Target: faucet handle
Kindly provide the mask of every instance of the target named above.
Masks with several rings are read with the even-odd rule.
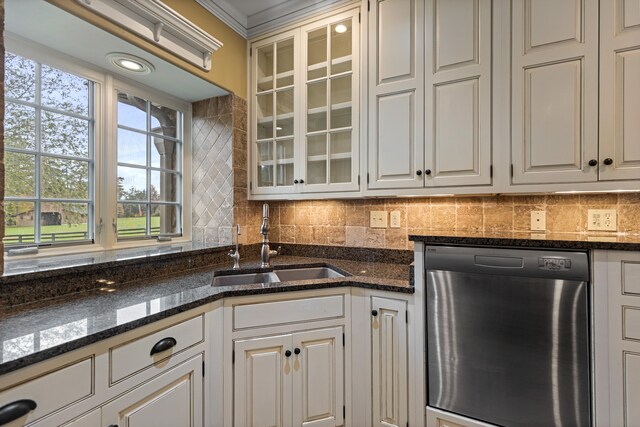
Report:
[[[236,236],[241,235],[241,228],[240,224],[236,224]]]

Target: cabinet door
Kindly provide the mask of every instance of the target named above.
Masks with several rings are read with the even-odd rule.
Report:
[[[372,395],[373,425],[383,427],[395,426],[400,427],[406,426],[408,421],[408,379],[407,362],[408,358],[406,313],[407,305],[406,301],[375,297],[371,297],[372,318],[371,328],[372,340]]]
[[[358,156],[360,120],[359,108],[359,33],[358,11],[354,10],[305,26],[301,29],[303,90],[304,126],[302,142],[305,172],[302,186],[303,192],[351,191],[358,189],[357,177],[359,172]]]
[[[294,142],[298,124],[295,119],[298,115],[296,76],[298,31],[291,31],[254,43],[251,48],[251,155],[251,189],[253,194],[290,193],[297,191],[297,186],[293,183],[296,176],[295,163],[296,150]]]
[[[597,168],[589,165],[588,161],[598,159],[598,0],[517,0],[512,2],[512,158],[513,173],[512,180],[513,184],[544,183],[588,182],[597,180]]]
[[[491,90],[492,66],[491,62],[492,0],[426,0],[426,44],[425,91],[425,151],[426,187],[487,185],[491,183],[491,129],[492,113]]]
[[[423,127],[424,73],[423,61],[424,53],[424,2],[417,0],[373,0],[371,4],[369,31],[369,83],[368,188],[373,189],[396,188],[421,188],[424,184],[423,166],[424,156]]]
[[[202,355],[198,355],[136,388],[108,404],[102,408],[102,424],[135,427],[155,427],[159,426],[188,427],[203,426],[203,378]]]
[[[234,341],[235,362],[234,367],[234,419],[233,424],[237,426],[291,426],[291,378],[293,366],[293,356],[285,357],[285,351],[290,349],[291,335],[286,335],[261,338],[255,338]]]
[[[637,0],[602,0],[600,11],[600,70],[601,74],[600,85],[600,180],[619,180],[640,179],[640,122],[638,113],[640,109],[640,5]]]
[[[312,426],[316,427],[339,426],[344,424],[343,412],[344,400],[344,350],[342,338],[343,330],[341,327],[297,333],[292,335],[293,357],[293,426]]]

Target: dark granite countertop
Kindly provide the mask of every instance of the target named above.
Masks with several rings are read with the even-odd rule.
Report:
[[[0,312],[0,339],[2,343],[0,365],[0,375],[70,351],[225,297],[340,287],[359,287],[406,293],[413,293],[414,289],[409,283],[410,265],[332,259],[282,256],[272,259],[273,266],[292,265],[305,266],[323,264],[333,266],[351,275],[345,278],[333,279],[321,279],[267,284],[214,287],[210,285],[214,271],[223,272],[231,267],[228,262],[203,269],[141,281],[120,284],[8,308]],[[241,269],[259,268],[258,260],[242,260]]]
[[[540,248],[578,250],[607,250],[640,251],[640,235],[634,234],[611,234],[561,233],[539,233],[533,232],[529,233],[517,232],[464,232],[452,230],[438,230],[425,235],[410,235],[408,240],[424,242],[428,244],[486,246],[505,247]]]

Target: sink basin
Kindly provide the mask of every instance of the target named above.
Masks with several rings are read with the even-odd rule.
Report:
[[[346,277],[343,274],[339,273],[332,269],[327,267],[312,267],[308,268],[303,268],[289,269],[275,270],[275,274],[279,277],[279,281],[287,281],[308,280],[315,279],[338,278]]]
[[[282,281],[272,271],[267,273],[254,273],[218,276],[214,277],[212,282],[212,286],[229,286],[253,284],[263,284]]]

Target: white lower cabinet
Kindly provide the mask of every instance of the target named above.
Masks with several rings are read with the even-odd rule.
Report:
[[[342,326],[273,336],[234,340],[234,397],[233,424],[237,426],[254,426],[258,425],[279,426],[339,426],[344,424],[343,410],[344,402],[344,361],[343,330]]]
[[[75,419],[68,423],[63,425],[62,427],[95,427],[101,425],[101,409],[97,408],[88,413],[83,415],[79,418]]]

